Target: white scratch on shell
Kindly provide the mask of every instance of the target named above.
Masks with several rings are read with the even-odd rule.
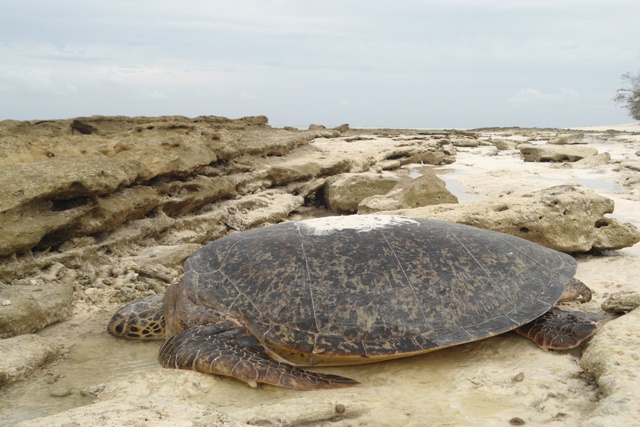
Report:
[[[317,236],[325,235],[329,235],[342,230],[354,230],[358,232],[367,232],[377,229],[382,229],[395,226],[402,226],[408,224],[414,224],[419,225],[419,222],[410,218],[399,216],[377,215],[349,215],[351,216],[328,217],[307,220],[300,222],[301,228],[309,234]]]

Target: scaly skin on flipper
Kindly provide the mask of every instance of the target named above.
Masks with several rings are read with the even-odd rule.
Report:
[[[221,328],[214,325],[188,329],[168,339],[161,348],[159,354],[159,361],[162,366],[181,369],[191,369],[200,372],[230,376],[245,382],[254,388],[259,382],[281,387],[304,390],[343,388],[358,385],[356,381],[340,376],[307,371],[272,359],[266,354],[262,346],[243,328],[235,328],[229,331],[219,332]]]
[[[514,330],[519,334],[529,339],[545,350],[565,350],[574,348],[597,332],[597,322],[607,317],[602,315],[586,313],[577,311],[566,311],[554,307],[535,320]],[[592,292],[584,283],[577,279],[573,278],[567,284],[563,293],[558,302],[578,301],[582,303],[589,302],[592,297]]]
[[[606,316],[575,311],[566,311],[556,308],[552,308],[551,310],[535,320],[516,329],[517,333],[531,340],[544,349],[561,350],[565,350],[577,347],[582,342],[592,336],[597,330],[597,322],[607,317]]]

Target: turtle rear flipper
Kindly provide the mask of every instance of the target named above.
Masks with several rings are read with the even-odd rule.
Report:
[[[281,387],[306,390],[340,388],[358,385],[356,381],[344,377],[308,371],[271,359],[253,336],[241,333],[240,328],[236,328],[232,331],[221,331],[222,328],[204,326],[190,329],[173,336],[164,343],[159,352],[159,361],[162,366],[181,369],[190,369],[201,372],[234,377],[254,387],[259,383],[263,383]]]
[[[597,330],[597,322],[608,317],[602,315],[572,311],[565,311],[557,308],[553,308],[533,321],[526,324],[514,330],[519,334],[530,339],[543,349],[562,350],[570,349],[578,346],[583,341],[592,336]]]

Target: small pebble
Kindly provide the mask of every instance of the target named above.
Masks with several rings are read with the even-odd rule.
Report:
[[[512,382],[522,382],[524,379],[524,374],[525,373],[521,372],[519,373],[513,377],[511,378]]]
[[[340,404],[336,404],[335,407],[335,411],[336,413],[341,415],[345,413],[346,409],[346,408],[344,405]]]
[[[524,425],[526,424],[524,420],[518,417],[514,417],[510,419],[509,422],[511,425],[515,425],[517,426]]]
[[[12,301],[11,303],[11,300],[3,300],[2,302],[2,306],[7,306],[11,305]]]

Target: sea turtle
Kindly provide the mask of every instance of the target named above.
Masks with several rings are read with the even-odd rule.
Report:
[[[546,349],[570,349],[595,333],[598,316],[552,308],[558,301],[591,299],[591,291],[574,277],[576,262],[573,257],[514,236],[443,221],[396,216],[354,215],[282,223],[230,235],[204,246],[185,261],[184,281],[170,286],[164,295],[147,297],[124,306],[110,320],[108,332],[119,337],[166,340],[158,354],[162,366],[232,376],[253,385],[260,383],[298,389],[337,388],[358,384],[349,378],[303,370],[304,366],[354,365],[416,355],[516,330]]]

